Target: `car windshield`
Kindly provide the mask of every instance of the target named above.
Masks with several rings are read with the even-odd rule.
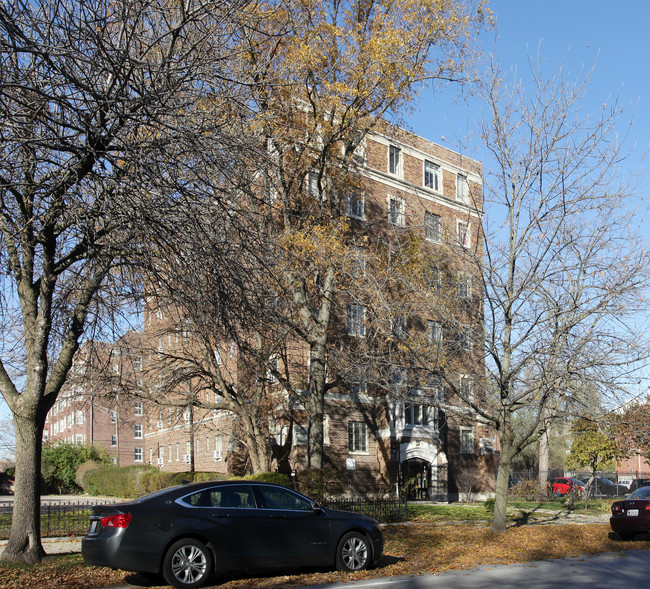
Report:
[[[636,490],[629,495],[626,499],[646,499],[650,498],[650,486],[646,487],[642,487]]]

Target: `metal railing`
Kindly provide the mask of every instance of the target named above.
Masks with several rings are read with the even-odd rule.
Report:
[[[102,499],[89,501],[67,501],[45,502],[41,503],[41,537],[47,537],[76,536],[85,535],[88,530],[92,505],[114,503],[118,500]],[[0,506],[0,539],[8,539],[10,530],[13,512],[13,501],[1,501]]]
[[[367,515],[375,519],[381,523],[394,523],[408,521],[408,507],[407,502],[397,500],[371,499],[366,500],[360,499],[329,499],[321,502],[327,508],[352,512]]]

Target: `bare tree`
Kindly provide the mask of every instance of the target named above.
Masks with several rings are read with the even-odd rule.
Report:
[[[518,79],[503,79],[497,70],[482,91],[491,117],[480,124],[480,135],[493,167],[485,172],[484,256],[467,249],[465,257],[483,277],[485,338],[476,343],[484,347],[487,371],[487,396],[484,403],[471,404],[480,419],[497,431],[501,445],[492,530],[505,531],[508,477],[512,460],[523,448],[539,440],[555,416],[568,410],[577,413],[591,402],[595,392],[604,399],[624,390],[632,374],[648,356],[647,339],[637,319],[645,307],[643,294],[648,284],[648,249],[642,246],[633,215],[629,174],[620,167],[626,156],[618,131],[623,112],[616,102],[606,103],[594,114],[584,114],[582,101],[589,81],[589,74],[570,83],[559,69],[549,79],[533,66],[530,90]],[[526,427],[514,428],[514,416],[525,409],[528,418]]]
[[[181,160],[187,171],[208,152],[202,144],[209,135],[212,147],[223,123],[223,106],[210,96],[223,96],[222,88],[230,83],[220,58],[230,54],[231,24],[243,2],[180,2],[91,0],[82,2],[13,0],[0,7],[0,59],[2,74],[0,93],[3,150],[0,159],[0,255],[7,272],[3,279],[2,328],[10,336],[3,341],[0,368],[0,389],[13,414],[16,427],[16,498],[10,537],[2,557],[7,560],[39,561],[43,554],[40,538],[38,480],[40,471],[42,430],[47,412],[52,407],[68,373],[86,326],[110,313],[108,306],[128,290],[130,262],[142,247],[138,223],[149,214],[165,215],[182,187],[186,192],[206,182],[197,174],[179,188],[176,168]],[[210,154],[229,152],[211,149]]]

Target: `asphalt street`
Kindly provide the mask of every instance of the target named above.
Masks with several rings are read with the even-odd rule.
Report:
[[[336,588],[375,589],[483,589],[506,588],[545,589],[567,589],[585,587],[615,589],[642,589],[650,586],[650,551],[642,550],[631,550],[621,553],[610,553],[557,560],[540,561],[508,565],[487,565],[468,570],[444,572],[438,575],[430,575],[376,579],[364,581],[327,585],[328,589]]]

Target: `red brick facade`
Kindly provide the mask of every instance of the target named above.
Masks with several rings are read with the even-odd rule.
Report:
[[[429,404],[388,397],[369,387],[365,390],[334,389],[326,396],[324,464],[341,472],[350,493],[390,493],[411,481],[409,492],[413,498],[454,499],[469,491],[486,494],[493,491],[494,473],[493,436],[480,424],[472,410],[461,408],[459,401],[446,393]],[[454,256],[454,248],[465,247],[481,254],[482,183],[480,163],[406,132],[395,130],[394,136],[376,134],[365,141],[365,167],[362,172],[364,197],[363,210],[351,215],[351,232],[389,231],[400,225],[423,237],[423,249],[444,252],[450,272],[460,273],[464,266]],[[121,395],[112,395],[114,405],[107,405],[87,382],[79,392],[87,399],[80,409],[66,403],[68,387],[51,413],[46,428],[50,441],[67,439],[104,444],[111,450],[111,436],[119,436],[120,465],[138,462],[136,448],[142,448],[140,460],[170,471],[196,470],[232,473],[244,468],[235,434],[232,414],[218,409],[188,408],[148,400],[142,407],[143,416],[134,415],[137,389]],[[304,427],[299,418],[288,438],[286,425],[272,429],[275,469],[294,472],[306,467],[306,439]],[[151,302],[145,309],[144,339],[161,350],[181,344],[177,329],[175,341],[160,328],[174,320],[173,313],[158,308]],[[484,369],[478,353],[469,350],[457,372],[457,379],[470,378],[476,395],[484,394]],[[230,363],[237,372],[238,352],[225,346],[220,352],[220,361]],[[297,346],[292,356],[297,372],[308,362],[304,347]],[[82,411],[84,422],[76,429],[67,427],[69,411]],[[118,423],[110,423],[111,407],[119,407],[120,419]],[[337,317],[334,327],[344,333],[346,317]],[[134,365],[135,372],[148,362],[145,352]],[[132,436],[136,424],[141,425],[142,438]],[[345,346],[346,336],[342,333],[336,344]],[[90,414],[93,418],[93,434],[88,430]],[[480,296],[475,297],[473,304],[480,305]],[[93,405],[87,402],[89,395],[93,395]],[[218,399],[205,399],[209,403],[218,403]]]

